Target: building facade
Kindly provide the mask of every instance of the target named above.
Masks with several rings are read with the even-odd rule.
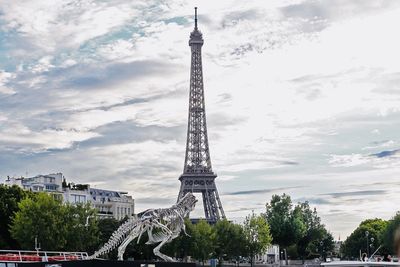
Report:
[[[274,265],[278,266],[280,263],[280,250],[278,245],[272,245],[268,247],[263,254],[257,255],[256,254],[255,261],[257,262],[270,265]]]
[[[32,177],[27,178],[23,177],[18,178],[14,178],[7,177],[6,185],[16,185],[20,187],[25,190],[36,192],[62,192],[62,183],[63,177],[62,173],[54,173],[56,174],[39,175]]]
[[[70,203],[74,204],[83,203],[81,204],[89,203],[98,210],[99,217],[104,218],[113,218],[120,220],[126,217],[130,217],[134,215],[134,199],[127,192],[107,190],[102,189],[92,188],[87,184],[80,184],[66,183],[65,178],[62,173],[54,173],[56,174],[39,175],[27,178],[23,177],[16,178],[14,177],[7,177],[5,184],[11,186],[16,185],[25,190],[28,190],[34,192],[46,192],[51,194],[65,203]]]
[[[126,217],[131,217],[134,213],[134,201],[132,197],[126,194],[128,192],[113,191],[100,189],[90,188],[89,193],[90,191],[90,202],[98,211],[99,216],[106,217],[113,217],[116,219],[120,220]]]

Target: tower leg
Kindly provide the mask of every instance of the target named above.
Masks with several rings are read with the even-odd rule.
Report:
[[[207,192],[208,191],[203,191],[202,194],[203,201],[203,205],[205,216],[205,217],[208,221],[212,215],[211,216],[211,211],[210,202]]]
[[[224,220],[226,218],[225,215],[222,205],[219,195],[217,190],[215,190],[215,196],[218,204],[218,208],[221,214],[221,216]]]
[[[211,210],[212,210],[212,220],[215,221],[219,220],[220,218],[219,212],[217,207],[217,203],[215,195],[215,190],[211,190],[207,193],[209,194]]]

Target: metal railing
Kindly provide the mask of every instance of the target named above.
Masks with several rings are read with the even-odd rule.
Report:
[[[39,262],[59,261],[80,260],[85,260],[88,256],[87,252],[70,252],[52,251],[48,251],[32,250],[34,251],[26,250],[0,250],[0,262]]]

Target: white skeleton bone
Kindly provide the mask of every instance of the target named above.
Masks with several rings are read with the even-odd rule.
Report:
[[[160,248],[177,237],[178,237],[182,229],[186,235],[184,219],[194,208],[197,201],[195,197],[192,193],[187,193],[184,197],[179,200],[178,203],[169,208],[163,209],[150,209],[140,213],[137,217],[129,219],[114,232],[106,244],[104,244],[101,248],[88,258],[92,259],[96,258],[113,250],[118,246],[118,259],[122,261],[127,245],[136,238],[138,243],[143,233],[147,232],[148,236],[148,240],[145,244],[153,244],[160,243],[153,250],[154,254],[165,261],[172,261],[174,260],[170,257],[161,253]],[[157,232],[153,233],[154,229],[157,229]]]

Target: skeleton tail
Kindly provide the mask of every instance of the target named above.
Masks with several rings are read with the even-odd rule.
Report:
[[[87,258],[88,259],[94,259],[104,254],[106,254],[114,249],[121,244],[121,243],[128,234],[138,225],[138,220],[135,218],[133,218],[128,220],[124,223],[115,231],[113,233],[107,242],[98,250],[92,255]]]

